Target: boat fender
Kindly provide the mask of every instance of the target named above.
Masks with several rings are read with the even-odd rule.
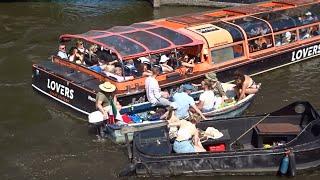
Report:
[[[130,163],[127,167],[120,171],[121,172],[117,175],[120,177],[124,177],[133,176],[135,173],[136,168],[136,164],[134,164]]]
[[[281,175],[283,175],[287,174],[289,165],[289,158],[287,153],[284,158],[282,160],[280,166],[280,171]]]
[[[293,177],[296,175],[296,164],[295,155],[293,151],[290,151],[289,156],[289,163],[288,172],[288,176]]]

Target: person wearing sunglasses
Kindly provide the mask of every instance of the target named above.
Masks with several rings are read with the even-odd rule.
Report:
[[[58,56],[63,59],[68,59],[68,56],[66,52],[66,46],[64,44],[60,44],[59,46],[59,50],[57,56]]]

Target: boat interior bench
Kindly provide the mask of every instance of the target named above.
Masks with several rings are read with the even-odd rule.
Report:
[[[213,145],[221,144],[225,144],[226,150],[229,150],[230,138],[230,137],[229,133],[227,129],[223,129],[225,130],[220,130],[220,131],[223,135],[223,136],[217,139],[208,138],[208,139],[202,142],[202,145],[205,147]]]
[[[274,142],[278,142],[283,141],[287,142],[293,139],[301,132],[301,128],[299,125],[288,123],[262,123],[257,125],[254,129],[254,136],[256,136],[257,137],[252,139],[256,141],[257,142],[252,142],[254,143],[256,147],[261,148],[263,147],[263,144],[271,144]]]

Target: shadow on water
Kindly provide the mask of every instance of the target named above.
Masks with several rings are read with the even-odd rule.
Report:
[[[31,87],[31,64],[47,60],[49,56],[56,53],[59,35],[66,33],[82,33],[92,29],[104,29],[119,25],[125,25],[157,18],[207,10],[209,8],[181,7],[162,7],[154,11],[148,2],[140,0],[105,0],[103,1],[58,1],[20,2],[0,3],[0,100],[0,111],[1,115],[0,122],[0,179],[116,179],[116,174],[127,162],[124,148],[107,141],[103,143],[96,143],[92,141],[94,137],[88,134],[87,124],[73,115],[69,109],[57,104],[33,91]],[[298,99],[311,101],[316,107],[320,107],[318,95],[319,59],[315,59],[304,63],[294,65],[255,77],[257,82],[262,82],[263,87],[247,114],[268,112]],[[218,177],[224,179],[268,179],[274,177]],[[302,178],[311,179],[319,178],[317,171]]]

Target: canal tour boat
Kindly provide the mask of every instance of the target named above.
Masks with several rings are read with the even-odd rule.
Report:
[[[202,121],[195,125],[206,133],[208,127],[214,127],[224,135],[220,137],[218,133],[210,133],[212,137],[208,139],[204,138],[202,144],[207,151],[194,153],[175,153],[173,150],[173,145],[169,137],[168,129],[166,124],[141,131],[137,131],[133,129],[123,129],[125,133],[135,131],[133,142],[128,151],[131,164],[120,173],[121,176],[134,175],[146,177],[147,176],[165,176],[184,175],[193,176],[216,175],[276,175],[279,171],[283,175],[293,176],[304,171],[316,168],[320,165],[320,116],[316,110],[307,102],[295,102],[281,109],[271,113],[256,116],[242,117],[212,121]]]
[[[148,69],[155,66],[162,67],[162,57],[172,69],[168,72],[164,72],[157,77],[162,90],[166,90],[172,95],[180,85],[187,83],[199,83],[204,79],[205,73],[216,72],[218,79],[223,82],[227,82],[233,79],[234,72],[239,71],[252,76],[315,57],[320,54],[319,32],[320,8],[319,0],[276,0],[267,2],[198,13],[149,21],[141,23],[137,23],[127,26],[118,26],[105,30],[91,30],[82,34],[65,34],[60,36],[60,41],[70,48],[74,45],[76,41],[81,40],[87,49],[91,44],[96,46],[99,62],[95,64],[79,62],[72,62],[57,56],[52,56],[52,61],[33,64],[32,69],[32,87],[43,94],[84,114],[88,114],[96,110],[95,105],[95,95],[99,90],[98,85],[106,81],[113,83],[117,86],[116,94],[123,107],[121,113],[127,113],[147,110],[151,105],[146,98],[143,72],[137,69],[142,66]],[[118,68],[118,74],[105,67],[114,67]],[[183,65],[185,63],[192,64],[192,67]]]

